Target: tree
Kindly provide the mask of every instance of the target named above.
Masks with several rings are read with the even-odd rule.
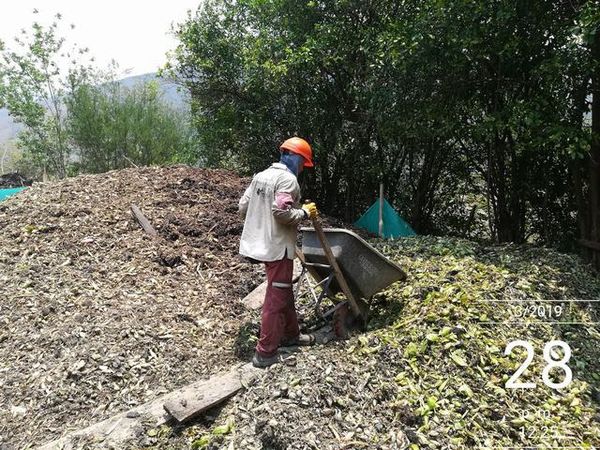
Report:
[[[144,165],[174,162],[196,162],[195,144],[187,115],[176,111],[161,100],[158,84],[151,82],[127,90],[116,81],[116,65],[100,71],[91,66],[92,58],[86,64],[88,50],[75,47],[67,51],[65,38],[59,37],[59,24],[62,16],[57,15],[56,20],[48,28],[34,22],[31,32],[23,31],[23,37],[15,40],[18,50],[2,50],[0,65],[0,105],[5,105],[16,120],[25,124],[25,130],[19,134],[19,146],[25,150],[32,165],[59,178],[79,172],[100,172],[136,164]]]
[[[578,42],[585,51],[585,59],[581,59],[581,66],[585,76],[580,85],[580,102],[587,105],[588,93],[591,100],[591,116],[589,122],[582,125],[587,126],[589,147],[583,151],[574,155],[574,160],[572,166],[574,185],[577,199],[580,233],[586,254],[592,261],[596,267],[600,269],[600,1],[584,1],[580,6],[580,15],[576,29]]]
[[[577,43],[575,28],[582,11],[577,2],[459,1],[322,0],[298,3],[288,0],[210,0],[175,29],[180,43],[170,62],[170,73],[188,87],[192,95],[193,117],[209,165],[232,165],[249,173],[261,168],[277,154],[277,143],[294,133],[309,139],[315,150],[318,163],[307,193],[326,209],[352,220],[375,199],[379,182],[383,180],[392,202],[419,232],[471,234],[480,210],[488,219],[489,236],[500,242],[533,241],[573,248],[576,235],[576,210],[581,198],[571,184],[572,155],[585,155],[589,146],[589,133],[581,123],[585,105],[589,50]],[[585,177],[583,195],[588,195]]]
[[[77,169],[84,172],[98,173],[129,166],[133,163],[139,165],[161,164],[177,162],[193,163],[197,161],[196,146],[187,115],[174,109],[163,101],[156,81],[145,82],[131,88],[125,88],[120,83],[114,81],[98,85],[81,85],[67,98],[66,107],[68,114],[68,131],[72,139]]]
[[[46,28],[35,21],[30,31],[22,30],[22,37],[15,39],[16,49],[11,51],[1,44],[0,67],[0,105],[7,107],[12,116],[26,127],[19,137],[19,144],[40,168],[60,178],[66,177],[71,148],[66,128],[65,110],[63,104],[66,96],[80,85],[92,81],[92,72],[90,66],[81,64],[78,60],[87,54],[87,49],[65,49],[65,39],[58,36],[58,29],[61,16],[57,13],[55,22]],[[70,61],[66,70],[62,64],[65,60]]]
[[[591,218],[591,225],[589,234],[590,238],[600,245],[600,21],[597,21],[592,43],[591,47],[593,66],[592,84],[593,88],[592,93],[593,98],[592,113],[592,122],[591,131],[592,135],[590,153],[588,165],[589,167],[590,193],[589,200],[589,214]],[[596,266],[600,269],[600,248],[597,248],[593,260]]]

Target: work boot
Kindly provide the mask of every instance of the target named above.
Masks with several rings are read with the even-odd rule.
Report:
[[[265,368],[270,366],[281,361],[280,355],[277,353],[270,357],[266,357],[261,355],[256,351],[252,359],[252,363],[254,367],[261,368]]]
[[[300,333],[296,338],[282,340],[281,345],[282,347],[299,346],[311,346],[315,344],[316,340],[315,336],[312,334],[304,334]]]

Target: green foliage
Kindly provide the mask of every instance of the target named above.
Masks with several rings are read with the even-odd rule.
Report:
[[[574,233],[565,235],[564,230],[575,230],[575,200],[571,187],[570,159],[588,151],[590,137],[583,121],[589,89],[589,50],[584,43],[594,26],[596,11],[588,1],[583,8],[567,2],[500,2],[359,0],[294,2],[287,0],[209,0],[174,30],[180,42],[165,70],[190,87],[194,125],[198,130],[203,158],[208,165],[234,167],[250,173],[261,169],[277,155],[277,145],[290,134],[308,137],[316,153],[317,166],[306,193],[328,211],[344,212],[347,219],[354,219],[374,200],[380,180],[386,184],[387,197],[417,231],[488,236],[500,241],[534,241],[568,245]]]
[[[395,370],[396,396],[387,406],[397,412],[401,422],[412,415],[421,418],[416,426],[420,444],[429,448],[475,448],[483,446],[546,447],[556,445],[555,436],[571,435],[584,448],[597,442],[598,429],[595,387],[600,380],[596,340],[600,335],[594,305],[573,299],[596,298],[600,293],[600,281],[579,258],[547,249],[521,245],[486,246],[459,239],[418,236],[393,242],[375,241],[376,248],[405,269],[410,278],[404,283],[396,283],[374,298],[375,305],[381,302],[380,309],[375,309],[369,325],[370,331],[354,340],[348,351],[348,361],[356,354],[357,364],[364,368],[372,357],[382,373],[387,366]],[[504,385],[526,358],[523,353],[503,354],[507,344],[516,339],[529,341],[538,353],[550,341],[557,339],[567,342],[574,351],[568,365],[574,372],[573,382],[561,390],[549,389],[542,385],[541,374],[546,363],[538,356],[519,380],[537,383],[536,389],[509,389]],[[561,304],[561,318],[523,312],[527,306],[553,308]],[[563,379],[564,373],[556,371],[557,381]],[[571,322],[583,322],[584,326],[572,326]]]
[[[22,156],[20,151],[18,150],[14,141],[9,141],[3,143],[0,147],[0,174],[17,171],[19,170],[19,167],[22,161]],[[23,173],[21,174],[28,175]]]
[[[66,119],[62,102],[67,94],[80,85],[93,79],[90,67],[78,62],[76,58],[83,58],[88,49],[65,49],[65,39],[58,35],[61,16],[57,14],[53,23],[48,28],[36,22],[29,31],[23,29],[21,38],[15,38],[16,50],[11,50],[0,44],[0,105],[7,107],[13,117],[26,127],[19,137],[19,144],[27,153],[26,157],[43,170],[62,178],[66,176],[71,148],[65,123]],[[64,60],[70,61],[66,74],[60,70]]]
[[[229,417],[224,425],[217,426],[209,433],[204,434],[197,438],[192,442],[191,447],[194,450],[199,449],[203,449],[207,448],[217,439],[221,438],[222,436],[230,434],[234,429],[235,422],[233,417]]]
[[[192,163],[196,161],[194,139],[186,116],[170,107],[161,98],[157,82],[150,82],[126,89],[117,82],[109,82],[99,86],[84,85],[75,90],[66,102],[69,115],[68,129],[76,150],[77,167],[79,171],[96,173],[129,166],[133,164],[139,165],[162,164],[178,162]]]
[[[23,37],[15,40],[18,50],[13,51],[0,44],[0,106],[6,106],[14,118],[25,125],[24,131],[20,133],[18,145],[26,151],[20,165],[25,165],[29,174],[35,166],[38,177],[41,172],[60,178],[82,172],[100,172],[135,165],[163,164],[176,162],[197,163],[196,143],[186,114],[174,110],[162,100],[157,83],[151,82],[127,90],[114,80],[116,66],[102,72],[82,62],[88,49],[67,49],[65,38],[59,36],[60,14],[54,23],[47,27],[34,23],[31,31],[22,30]]]

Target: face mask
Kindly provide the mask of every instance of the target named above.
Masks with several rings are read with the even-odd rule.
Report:
[[[280,162],[284,164],[295,176],[298,176],[299,171],[300,167],[304,165],[304,160],[302,156],[296,154],[290,153],[282,153],[281,155]]]

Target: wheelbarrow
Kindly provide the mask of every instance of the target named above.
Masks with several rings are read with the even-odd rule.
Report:
[[[315,302],[315,311],[318,317],[324,319],[333,316],[333,328],[337,337],[346,338],[350,329],[354,327],[365,328],[368,320],[368,304],[373,295],[383,290],[394,282],[406,279],[406,274],[399,266],[388,259],[359,236],[349,230],[336,228],[324,229],[316,218],[312,228],[301,228],[302,236],[302,249],[296,251],[303,269],[298,279],[306,278],[310,274],[317,284],[314,286],[308,281],[309,289]],[[324,313],[321,305],[325,297],[329,298],[335,305]],[[346,297],[345,302],[337,298],[340,293]],[[321,287],[321,291],[317,296],[316,287]]]

